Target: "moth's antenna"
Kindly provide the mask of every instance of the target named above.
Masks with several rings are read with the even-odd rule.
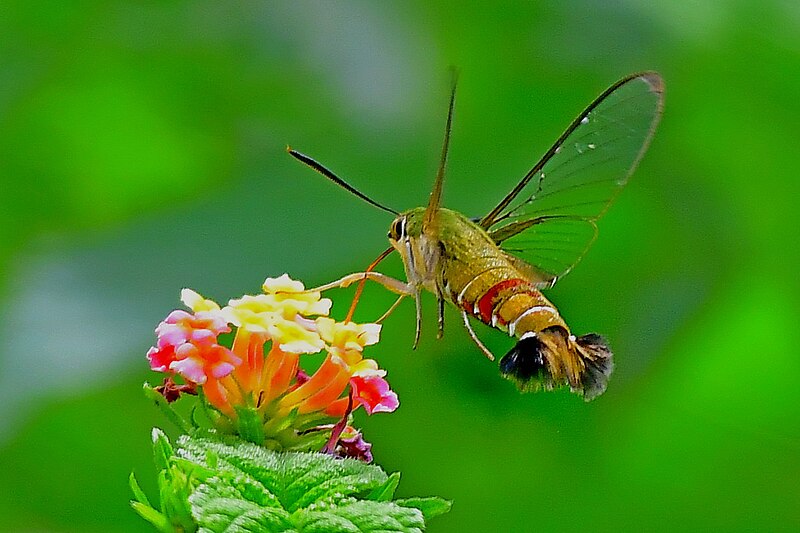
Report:
[[[346,190],[357,196],[372,205],[395,215],[400,213],[373,200],[353,187],[314,159],[295,150],[287,145],[287,152],[296,159],[305,164]]]
[[[441,201],[442,191],[450,140],[452,121],[458,74],[457,70],[453,68],[451,71],[452,78],[449,105],[444,139],[439,166],[436,176],[433,189],[425,213],[424,223],[426,227],[433,229],[437,212]]]

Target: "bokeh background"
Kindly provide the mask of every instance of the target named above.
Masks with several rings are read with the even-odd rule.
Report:
[[[433,522],[430,531],[800,531],[800,465],[798,237],[800,86],[800,5],[794,1],[648,2],[644,0],[468,3],[452,1],[358,2],[4,2],[0,11],[0,530],[5,531],[149,531],[128,506],[127,476],[133,469],[151,495],[155,486],[148,435],[155,424],[176,433],[141,393],[142,381],[156,379],[143,359],[158,321],[178,305],[179,290],[186,285],[220,301],[257,291],[265,276],[288,272],[312,285],[364,268],[383,248],[390,217],[335,187],[284,154],[287,142],[324,162],[366,193],[401,210],[425,203],[435,170],[445,114],[450,64],[461,70],[445,204],[473,216],[485,213],[509,190],[579,111],[605,87],[628,72],[658,69],[667,81],[667,109],[654,142],[629,186],[600,224],[600,237],[582,264],[549,293],[577,333],[602,331],[615,347],[617,367],[607,394],[588,405],[567,392],[521,396],[471,344],[455,313],[449,312],[445,340],[436,341],[434,298],[426,296],[423,340],[412,353],[413,305],[405,304],[386,323],[382,343],[374,350],[403,404],[395,414],[359,419],[382,467],[403,472],[400,495],[442,495],[455,501],[452,513]],[[394,298],[375,288],[368,291],[356,318],[374,320]],[[478,333],[500,354],[513,344],[505,335],[479,326]],[[341,319],[352,293],[332,292]],[[402,276],[396,256],[383,270]]]

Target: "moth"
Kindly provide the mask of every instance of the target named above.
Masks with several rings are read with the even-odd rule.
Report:
[[[417,306],[415,347],[421,330],[420,294],[425,289],[438,299],[439,337],[442,333],[445,301],[456,307],[473,342],[492,360],[496,359],[472,330],[470,319],[475,319],[517,338],[515,346],[499,361],[500,373],[515,383],[522,391],[549,390],[565,385],[588,401],[603,393],[613,369],[613,355],[606,340],[598,334],[574,335],[556,307],[542,293],[571,271],[597,237],[597,223],[627,183],[649,145],[662,114],[664,87],[663,78],[657,72],[640,72],[622,78],[599,95],[569,125],[552,146],[491,211],[477,219],[440,206],[451,132],[456,84],[452,84],[441,158],[427,206],[398,212],[372,200],[313,159],[288,147],[289,154],[355,195],[395,216],[387,233],[391,246],[367,271],[352,274],[313,290],[343,287],[362,280],[374,280],[402,297],[414,297]],[[372,270],[377,262],[394,250],[402,257],[407,281],[398,280]]]

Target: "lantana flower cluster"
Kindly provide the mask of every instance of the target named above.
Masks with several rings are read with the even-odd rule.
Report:
[[[264,280],[263,293],[230,300],[225,308],[189,289],[181,291],[181,300],[189,310],[174,310],[156,327],[157,343],[146,353],[152,370],[170,375],[158,389],[170,402],[185,392],[201,394],[215,429],[237,433],[272,449],[311,450],[323,444],[326,451],[371,460],[370,445],[364,442],[358,431],[348,425],[351,411],[363,407],[369,414],[394,411],[399,405],[397,395],[392,391],[376,361],[363,356],[364,348],[378,342],[381,325],[369,323],[338,322],[329,317],[331,301],[316,292],[305,292],[303,284],[284,275]],[[301,367],[300,360],[321,352],[326,353],[317,370],[309,375]]]

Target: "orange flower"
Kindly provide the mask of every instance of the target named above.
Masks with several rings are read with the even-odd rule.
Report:
[[[381,326],[377,324],[340,323],[326,316],[332,304],[317,292],[305,292],[303,284],[284,275],[277,278],[267,278],[263,285],[264,293],[233,299],[223,308],[186,288],[182,293],[182,301],[195,312],[175,311],[158,327],[159,342],[147,355],[154,370],[179,374],[190,382],[200,385],[206,400],[236,426],[243,409],[253,410],[262,421],[264,438],[281,446],[298,446],[331,425],[317,425],[327,419],[348,417],[352,406],[363,406],[369,413],[394,411],[398,405],[397,395],[391,390],[376,362],[362,357],[363,349],[378,342]],[[300,355],[319,353],[324,350],[328,353],[318,370],[309,377],[300,368]],[[236,328],[231,348],[217,344],[218,334],[231,331],[231,325]],[[353,403],[348,399],[352,389]]]

